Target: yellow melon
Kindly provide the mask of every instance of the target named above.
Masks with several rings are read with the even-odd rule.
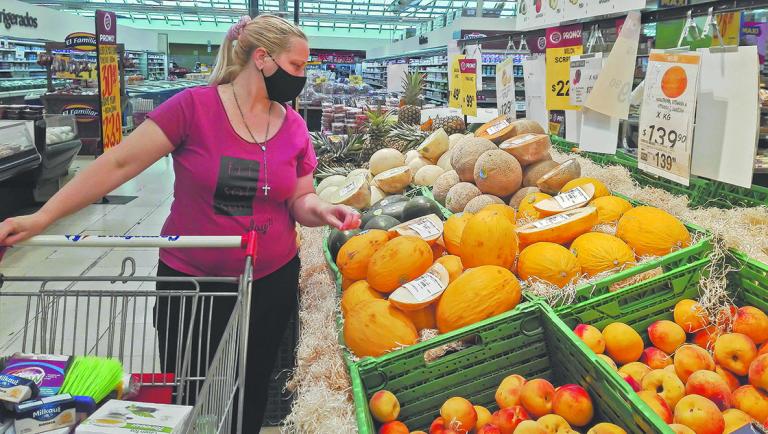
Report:
[[[389,239],[388,232],[381,230],[371,230],[352,237],[343,245],[339,251],[336,264],[343,277],[352,281],[362,280],[367,277],[367,271],[369,262],[374,253],[386,244]]]
[[[597,223],[597,209],[589,206],[565,212],[523,225],[517,228],[517,232],[520,247],[523,248],[529,245],[539,242],[551,242],[563,245],[569,243],[580,235],[589,232]]]
[[[355,283],[357,281],[349,279],[343,276],[342,277],[342,283],[341,281],[342,286],[342,290],[344,290],[348,289],[351,285]]]
[[[609,196],[611,194],[609,190],[604,183],[594,178],[586,177],[581,177],[572,180],[567,183],[562,187],[561,192],[568,191],[577,187],[583,186],[587,184],[593,184],[595,191],[594,198],[597,198],[605,196]]]
[[[581,268],[575,255],[561,245],[548,242],[539,242],[531,245],[522,250],[518,259],[517,268],[518,275],[522,280],[537,279],[545,281],[562,288],[581,274]]]
[[[646,206],[640,206],[625,212],[618,222],[616,236],[620,238],[630,246],[638,257],[647,256],[663,256],[671,252],[688,246],[691,241],[690,233],[681,221],[667,212],[657,208]]]
[[[436,329],[436,303],[432,303],[424,308],[413,311],[403,311],[404,314],[411,320],[418,331],[426,329]]]
[[[369,285],[367,281],[362,280],[354,283],[348,289],[343,292],[341,299],[341,308],[342,314],[346,317],[347,313],[359,303],[367,300],[376,299],[381,299],[385,298],[382,294],[376,291]]]
[[[465,225],[474,214],[465,211],[464,213],[451,215],[444,223],[443,238],[443,242],[448,252],[452,255],[460,256],[461,248],[461,238]]]
[[[420,238],[413,236],[401,236],[391,240],[373,254],[370,260],[367,271],[367,279],[373,288],[380,292],[390,293],[405,283],[412,281],[426,272],[433,263],[433,253],[429,244]]]
[[[390,294],[388,300],[395,306],[404,311],[410,311],[419,310],[437,301],[449,284],[450,280],[448,271],[441,264],[436,263],[425,273],[414,280],[405,284],[394,291]]]
[[[509,269],[513,264],[518,251],[518,244],[514,226],[503,213],[491,211],[485,211],[473,216],[467,223],[462,233],[461,240],[460,256],[463,264],[467,269],[483,265],[496,265]]]
[[[445,255],[435,261],[444,266],[449,274],[449,281],[452,282],[462,274],[464,270],[464,268],[460,257],[455,255]]]
[[[348,312],[345,319],[343,332],[346,345],[357,357],[364,357],[368,356],[377,357],[401,347],[415,344],[418,338],[418,333],[415,326],[409,317],[386,300],[380,299],[362,301]]]
[[[437,304],[436,320],[438,329],[442,334],[486,319],[512,309],[519,304],[521,296],[521,289],[517,278],[507,269],[492,265],[487,265],[469,269],[448,286]]]
[[[434,244],[431,244],[432,254],[433,252],[433,261],[436,261],[447,253],[447,251],[443,244],[439,243],[441,242],[435,242]],[[438,241],[442,240],[438,239]]]
[[[544,200],[553,198],[549,195],[541,192],[534,192],[525,196],[518,207],[518,214],[520,218],[533,219],[537,219],[542,217],[539,212],[535,207],[535,204]]]
[[[591,232],[582,235],[576,238],[571,245],[571,250],[576,256],[583,272],[590,276],[606,271],[622,268],[627,264],[632,264],[635,260],[635,256],[632,250],[625,242],[618,238],[608,234],[597,232]]]
[[[590,202],[590,206],[596,207],[598,211],[598,219],[600,224],[609,223],[615,223],[624,213],[632,208],[631,203],[621,197],[613,196],[603,196],[595,199]]]
[[[491,211],[498,212],[505,216],[513,225],[516,224],[516,214],[515,209],[510,206],[503,204],[491,204],[487,205],[481,209],[481,212],[487,211]]]

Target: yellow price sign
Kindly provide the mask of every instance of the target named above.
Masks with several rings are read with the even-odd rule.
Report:
[[[583,47],[579,45],[568,47],[546,48],[546,106],[548,110],[580,110],[579,106],[570,105],[570,83],[569,79],[570,73],[570,57],[583,54]]]
[[[460,100],[463,114],[469,116],[476,116],[477,112],[477,59],[471,58],[473,59],[463,59],[459,60],[460,71],[461,79],[460,78],[461,85]]]
[[[451,72],[449,88],[448,106],[454,108],[460,108],[462,107],[460,99],[461,95],[461,74],[459,61],[465,58],[465,55],[456,55],[452,57],[451,64]]]

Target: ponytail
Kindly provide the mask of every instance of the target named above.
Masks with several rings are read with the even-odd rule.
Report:
[[[231,82],[239,73],[242,68],[235,60],[234,52],[235,48],[235,45],[228,32],[219,48],[215,66],[209,78],[209,84],[213,85],[226,84]]]

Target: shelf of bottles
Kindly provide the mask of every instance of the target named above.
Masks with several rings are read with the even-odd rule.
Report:
[[[151,52],[146,52],[146,77],[150,80],[163,80],[167,79],[167,57],[165,53]]]
[[[46,72],[44,68],[37,64],[37,58],[40,53],[45,51],[45,43],[33,40],[19,39],[4,37],[0,39],[0,80],[11,78],[32,78],[45,77]]]

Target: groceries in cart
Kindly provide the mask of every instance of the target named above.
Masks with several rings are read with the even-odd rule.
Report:
[[[181,432],[184,422],[193,407],[187,406],[140,402],[139,378],[135,375],[125,374],[122,364],[115,358],[88,356],[76,357],[56,355],[16,353],[0,364],[0,434],[73,433],[106,433],[157,432],[172,433]]]

